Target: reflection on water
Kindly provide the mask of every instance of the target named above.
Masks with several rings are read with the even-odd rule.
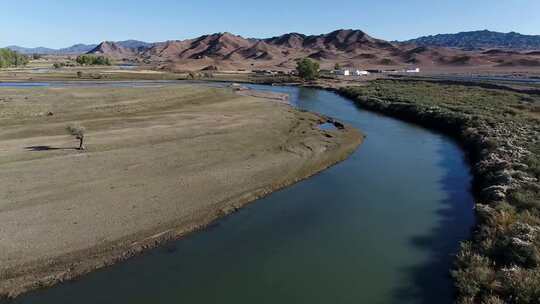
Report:
[[[19,299],[14,303],[304,303],[452,303],[452,290],[448,270],[459,241],[468,237],[473,222],[472,199],[469,189],[472,178],[462,152],[449,138],[400,121],[362,110],[349,101],[333,93],[312,89],[288,87],[252,86],[256,88],[290,94],[292,103],[300,108],[325,114],[360,128],[367,136],[363,145],[347,160],[307,180],[271,195],[219,221],[209,229],[120,264],[91,274],[77,281],[33,293]]]
[[[325,130],[337,130],[336,126],[332,123],[330,123],[326,122],[328,123],[323,123],[318,126],[320,129]]]

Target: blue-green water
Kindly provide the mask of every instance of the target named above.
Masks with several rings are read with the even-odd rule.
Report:
[[[290,101],[299,108],[326,114],[359,128],[367,135],[365,142],[349,159],[311,178],[264,198],[217,222],[208,229],[109,268],[95,272],[80,279],[18,298],[14,303],[131,303],[421,303],[450,303],[452,299],[452,284],[448,272],[460,240],[467,239],[474,221],[472,196],[470,192],[471,176],[463,153],[455,143],[446,137],[404,122],[363,110],[348,100],[330,92],[313,89],[290,87],[253,86],[259,89],[290,93]]]

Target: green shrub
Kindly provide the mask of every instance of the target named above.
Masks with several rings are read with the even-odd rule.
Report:
[[[476,298],[485,294],[489,294],[492,289],[496,286],[496,274],[492,266],[492,262],[487,258],[476,253],[473,249],[471,243],[467,242],[462,244],[460,253],[456,256],[456,270],[452,271],[452,275],[455,281],[455,285],[460,295],[464,297]]]
[[[481,303],[484,304],[506,304],[506,302],[498,297],[496,296],[489,296]],[[472,301],[471,303],[473,303]]]
[[[319,72],[320,68],[319,63],[308,58],[305,58],[299,61],[298,61],[296,69],[299,77],[305,80],[314,80],[318,78],[319,76]]]
[[[540,179],[540,142],[536,142],[529,147],[531,154],[526,158],[525,163],[529,168],[529,172],[535,176],[536,178]]]
[[[76,62],[81,65],[111,65],[110,59],[104,56],[98,56],[89,54],[85,54],[77,57]]]
[[[531,184],[522,188],[517,191],[512,191],[509,198],[513,205],[520,209],[524,210],[529,209],[535,209],[540,210],[540,200],[537,199],[540,197],[540,186]]]
[[[27,64],[29,60],[27,56],[20,54],[19,53],[6,48],[2,48],[4,49],[0,49],[0,68],[23,66]]]
[[[521,304],[540,303],[540,269],[524,269],[517,267],[508,268],[503,270],[500,276],[503,292],[506,296],[506,298],[511,299],[511,303]]]

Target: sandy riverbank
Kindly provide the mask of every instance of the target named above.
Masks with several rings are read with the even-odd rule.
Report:
[[[314,114],[297,111],[285,104],[266,99],[249,96],[238,96],[229,89],[169,85],[162,87],[128,88],[61,88],[1,89],[0,94],[0,243],[0,295],[15,296],[28,290],[60,282],[129,257],[145,249],[203,227],[212,221],[258,198],[311,175],[347,157],[361,142],[361,133],[351,128],[332,131],[317,128],[322,119]],[[87,127],[87,151],[83,153],[73,149],[78,142],[65,134],[64,127],[74,120]]]

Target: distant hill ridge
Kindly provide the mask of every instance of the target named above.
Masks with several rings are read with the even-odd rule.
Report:
[[[296,67],[297,60],[308,57],[318,61],[323,69],[331,69],[337,64],[344,67],[354,67],[370,69],[388,69],[408,67],[436,68],[491,67],[540,67],[540,52],[534,51],[533,42],[535,36],[529,36],[512,33],[506,34],[484,31],[432,36],[405,42],[391,42],[375,38],[360,30],[350,29],[340,29],[329,33],[317,35],[306,35],[298,33],[289,33],[265,39],[247,38],[227,32],[210,34],[191,39],[149,43],[133,40],[129,40],[117,42],[105,41],[97,45],[76,45],[68,48],[72,54],[85,53],[101,55],[117,60],[125,60],[162,69],[177,71],[194,70],[254,70],[275,69],[290,70]],[[519,49],[527,46],[526,50]]]
[[[476,31],[462,32],[454,34],[441,34],[421,37],[403,42],[412,43],[422,46],[451,47],[468,49],[483,48],[495,48],[512,49],[531,50],[536,49],[540,50],[540,35],[525,35],[514,32],[506,33],[497,32],[486,30]]]
[[[395,43],[415,44],[419,46],[446,47],[469,49],[489,49],[493,48],[523,50],[540,50],[540,35],[524,35],[516,32],[504,33],[485,30],[454,33],[456,34],[440,34],[421,37]],[[332,45],[342,50],[344,46],[351,48],[351,44],[362,42],[375,42],[376,40],[360,30],[338,30],[328,34],[316,35],[306,35],[299,33],[290,33],[275,37],[264,39],[245,39],[252,41],[263,41],[267,44],[283,47],[294,48],[319,47],[326,45]],[[80,54],[90,52],[100,44],[76,44],[67,48],[55,49],[44,47],[29,48],[13,45],[5,47],[24,54]],[[119,46],[139,52],[152,48],[156,44],[170,43],[171,42],[152,43],[136,40],[114,41]],[[211,38],[219,34],[230,37],[235,35],[228,33],[219,33],[200,37]],[[389,42],[378,40],[383,45],[390,47]]]
[[[55,49],[43,47],[29,48],[22,47],[13,45],[5,47],[23,54],[32,54],[55,55],[53,54],[62,55],[73,55],[86,53],[92,50],[98,46],[98,44],[76,44],[66,48]],[[150,47],[154,44],[150,43],[136,40],[127,40],[123,41],[114,42],[123,47],[131,49],[139,50]]]
[[[103,55],[115,59],[122,59],[129,58],[135,56],[138,51],[143,49],[125,47],[120,43],[112,42],[108,41],[104,41],[91,50],[86,53],[89,54]],[[144,47],[139,47],[142,48]]]
[[[540,66],[540,56],[532,52],[523,53],[492,49],[477,51],[468,51],[436,46],[423,46],[412,43],[403,43],[391,42],[375,38],[360,30],[342,29],[325,34],[315,35],[306,35],[298,33],[291,33],[264,39],[247,38],[229,33],[217,33],[186,40],[178,40],[156,43],[149,48],[128,59],[141,60],[146,63],[153,64],[165,69],[178,70],[192,70],[209,68],[232,69],[293,69],[298,59],[307,57],[320,61],[322,68],[331,68],[337,63],[342,66],[373,68],[387,68],[391,66],[454,67],[477,66]],[[108,56],[118,58],[119,54],[111,51]]]
[[[229,33],[217,33],[203,36],[194,39],[162,42],[155,45],[142,53],[142,57],[166,60],[191,59],[200,59],[209,58],[225,60],[232,59],[270,59],[282,56],[287,57],[294,53],[309,55],[314,52],[330,54],[334,53],[351,54],[359,51],[364,52],[385,49],[391,51],[397,51],[397,47],[391,43],[383,40],[376,39],[359,30],[339,30],[326,34],[308,36],[296,33],[291,33],[266,39],[245,38]]]

